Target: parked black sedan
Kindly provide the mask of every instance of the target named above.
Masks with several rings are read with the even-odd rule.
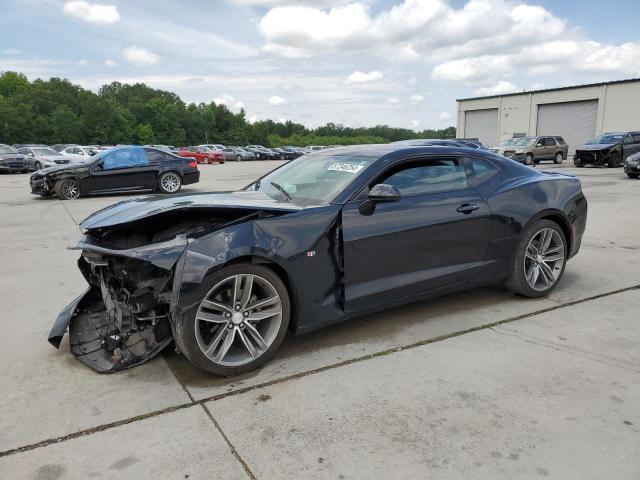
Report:
[[[631,155],[640,152],[640,132],[613,132],[603,134],[587,142],[584,146],[577,147],[574,157],[574,164],[578,167],[583,167],[588,164],[599,165],[606,165],[611,168],[617,167],[623,165],[626,158]]]
[[[587,203],[576,176],[555,172],[540,172],[483,150],[457,147],[377,145],[330,149],[304,156],[287,163],[239,191],[126,200],[91,215],[79,225],[86,236],[74,247],[82,252],[78,265],[90,287],[60,314],[50,333],[49,342],[58,347],[68,325],[72,352],[84,363],[104,373],[143,363],[172,342],[195,365],[214,374],[231,375],[257,368],[277,350],[287,331],[306,332],[359,315],[481,285],[503,283],[525,297],[540,297],[552,291],[561,279],[567,260],[578,252],[587,219]]]
[[[133,147],[119,147],[101,152],[85,162],[51,167],[35,172],[31,177],[30,182],[32,193],[47,196],[57,195],[61,199],[76,199],[82,195],[101,194],[120,192],[159,191],[165,193],[177,193],[182,186],[199,182],[199,173],[196,160],[189,158],[181,158],[169,152],[153,148],[131,146]]]

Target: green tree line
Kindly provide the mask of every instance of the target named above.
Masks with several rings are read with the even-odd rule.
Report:
[[[102,86],[97,94],[65,79],[55,78],[30,81],[22,73],[4,72],[0,75],[0,143],[14,144],[18,143],[134,144],[194,145],[207,142],[234,145],[261,144],[266,146],[345,145],[369,143],[381,143],[414,138],[446,138],[455,136],[455,127],[439,130],[424,130],[420,132],[383,125],[364,128],[354,128],[332,123],[313,129],[308,129],[303,125],[289,121],[283,123],[270,120],[248,123],[244,110],[234,113],[225,106],[213,103],[184,103],[176,93],[151,88],[141,83],[131,85],[115,82]]]

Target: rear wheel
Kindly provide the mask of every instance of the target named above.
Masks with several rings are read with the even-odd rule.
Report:
[[[554,158],[554,163],[556,164],[560,164],[563,162],[564,158],[563,154],[561,152],[557,152]]]
[[[54,190],[59,199],[65,200],[69,200],[76,199],[80,197],[80,187],[79,182],[75,179],[67,179],[58,181],[54,186]]]
[[[160,176],[159,181],[159,188],[163,193],[172,194],[177,192],[181,189],[182,181],[180,177],[177,173],[173,172],[165,172]]]
[[[199,304],[176,325],[176,341],[180,349],[193,364],[209,372],[224,376],[240,374],[254,369],[266,362],[280,346],[286,334],[290,317],[290,302],[288,293],[282,281],[272,270],[259,265],[239,264],[223,268],[206,281],[210,288]]]
[[[529,297],[540,297],[548,294],[556,287],[565,269],[567,252],[566,241],[563,231],[556,223],[549,220],[539,220],[527,229],[520,242],[514,257],[512,268],[512,275],[507,282],[508,288],[521,295]]]

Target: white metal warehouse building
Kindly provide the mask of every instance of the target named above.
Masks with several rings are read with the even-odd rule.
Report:
[[[494,145],[500,141],[513,137],[543,135],[561,135],[569,145],[569,153],[573,154],[575,147],[604,132],[640,130],[640,78],[608,82],[474,98],[458,99],[457,130],[457,137],[478,138],[484,145]]]

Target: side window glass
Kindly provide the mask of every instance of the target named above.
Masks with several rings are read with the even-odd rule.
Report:
[[[494,176],[498,172],[497,168],[487,161],[482,159],[472,158],[470,160],[474,175],[473,184],[478,184],[483,182]]]
[[[463,189],[468,187],[466,172],[462,164],[455,160],[451,159],[442,159],[405,165],[391,172],[387,177],[382,179],[379,183],[385,183],[395,186],[403,196],[426,194],[446,191]]]
[[[144,150],[141,148],[123,148],[119,149],[115,149],[107,152],[103,155],[103,169],[107,170],[132,167],[137,166],[144,165],[148,163]]]
[[[555,146],[556,144],[555,140],[552,138],[547,138],[546,141],[546,146]]]
[[[633,143],[633,139],[631,135],[626,135],[624,138],[623,143],[625,144],[629,144]]]
[[[159,151],[153,150],[147,150],[145,152],[149,163],[156,164],[171,160],[170,155]]]
[[[633,143],[640,143],[640,134],[634,134],[633,137]]]

